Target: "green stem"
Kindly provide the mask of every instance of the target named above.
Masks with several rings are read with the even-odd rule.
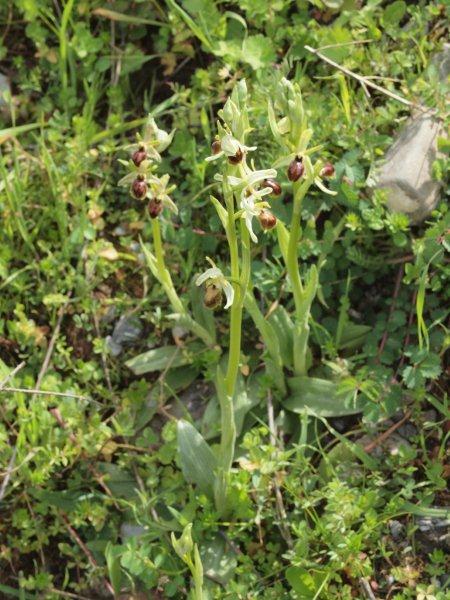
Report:
[[[309,310],[305,309],[304,292],[299,270],[298,257],[298,246],[300,239],[300,227],[302,202],[305,195],[312,183],[312,179],[306,179],[301,182],[294,183],[294,200],[287,255],[286,265],[293,292],[296,316],[296,323],[294,335],[294,369],[295,375],[306,375],[306,357],[308,345],[307,343],[309,335]]]
[[[216,505],[219,512],[223,515],[227,510],[228,503],[227,501],[229,477],[235,450],[236,431],[233,402],[239,368],[241,352],[242,317],[245,297],[250,278],[251,263],[250,242],[249,233],[241,219],[242,264],[240,270],[238,245],[234,212],[234,201],[231,191],[224,190],[228,216],[227,238],[230,251],[230,264],[231,276],[234,281],[235,297],[233,304],[230,310],[230,336],[227,368],[223,383],[223,389],[218,391],[220,402],[221,416],[220,466],[216,481]]]
[[[151,219],[152,225],[153,237],[153,241],[159,280],[167,295],[174,311],[181,314],[186,314],[186,311],[176,291],[170,274],[165,265],[164,254],[159,219]]]

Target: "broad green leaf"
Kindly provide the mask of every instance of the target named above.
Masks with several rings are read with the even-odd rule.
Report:
[[[102,462],[98,462],[97,467],[101,474],[106,474],[105,482],[108,487],[114,496],[118,498],[123,498],[127,500],[136,499],[138,484],[131,472],[113,463]]]
[[[288,409],[297,413],[302,413],[306,412],[317,416],[326,417],[331,417],[342,416],[360,413],[363,409],[362,405],[355,406],[353,399],[353,394],[338,394],[338,383],[332,382],[324,379],[302,376],[288,379],[288,385],[291,391],[291,396],[282,403]]]
[[[192,354],[186,349],[181,349],[180,347],[171,345],[152,349],[137,356],[127,361],[125,365],[137,375],[141,375],[146,373],[165,370],[165,369],[178,367],[192,363]]]
[[[236,554],[227,543],[224,538],[217,534],[213,539],[205,541],[201,544],[201,555],[204,571],[206,576],[219,583],[225,587],[234,574],[235,569],[237,565]]]
[[[293,590],[296,592],[298,598],[305,600],[312,600],[317,597],[317,593],[323,585],[327,575],[324,571],[313,571],[311,572],[301,567],[293,566],[286,569],[286,577]]]
[[[279,305],[269,316],[268,321],[277,337],[282,361],[285,367],[291,367],[293,363],[293,345],[294,325],[289,315],[283,306]]]
[[[196,484],[201,491],[212,495],[215,477],[215,472],[217,468],[217,460],[210,447],[199,432],[189,422],[179,419],[177,429],[178,449],[182,471],[184,476],[189,483]]]
[[[359,324],[355,324],[351,322],[347,322],[341,334],[338,349],[355,349],[363,344],[367,335],[372,329],[372,327],[365,325]]]
[[[93,493],[88,494],[74,490],[68,490],[54,491],[41,489],[39,490],[31,490],[31,494],[41,502],[47,505],[59,508],[67,512],[75,510],[79,502],[95,498]]]

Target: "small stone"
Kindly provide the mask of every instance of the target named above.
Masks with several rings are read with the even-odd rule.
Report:
[[[376,188],[386,190],[386,201],[389,208],[394,212],[400,212],[406,214],[414,224],[420,222],[436,207],[440,197],[441,183],[433,179],[432,172],[432,165],[437,156],[437,138],[443,134],[442,123],[430,116],[419,115],[408,122],[406,126],[396,139],[393,145],[386,154],[385,160],[376,177]]]
[[[404,527],[402,523],[397,520],[392,520],[387,524],[389,524],[389,528],[393,539],[397,540],[403,536],[404,532]]]
[[[112,335],[107,337],[106,340],[110,353],[114,356],[118,356],[123,350],[123,346],[137,341],[142,333],[142,327],[137,317],[131,317],[127,315],[122,315],[115,325]]]
[[[1,109],[5,109],[8,107],[8,103],[5,97],[5,95],[7,95],[11,93],[10,85],[8,79],[4,74],[0,73],[0,111]]]
[[[139,525],[130,523],[123,523],[120,528],[120,534],[123,542],[131,538],[138,537],[146,533],[145,528]]]
[[[438,156],[438,138],[445,135],[444,122],[431,114],[416,112],[411,117],[404,128],[396,137],[392,146],[387,152],[383,163],[375,174],[370,185],[376,189],[386,190],[386,199],[388,207],[394,212],[404,213],[409,217],[412,223],[418,223],[424,220],[437,205],[441,197],[442,184],[433,178],[432,165]],[[445,44],[442,52],[436,54],[431,62],[441,83],[445,85],[446,80],[450,72],[450,44]]]

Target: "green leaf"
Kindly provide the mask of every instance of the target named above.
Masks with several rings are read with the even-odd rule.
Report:
[[[162,371],[168,368],[173,368],[178,367],[192,363],[193,359],[192,354],[186,350],[174,345],[170,345],[152,349],[126,361],[125,365],[137,375],[141,375],[147,373],[157,371]]]
[[[384,11],[383,16],[383,23],[386,25],[397,26],[399,22],[404,16],[407,8],[406,3],[402,0],[397,0],[388,4]]]
[[[120,22],[137,25],[143,24],[170,27],[168,23],[158,21],[134,16],[121,13],[111,10],[103,8],[97,8],[92,11],[93,14],[97,16],[106,18],[112,21]]]
[[[113,587],[115,594],[119,594],[121,589],[122,579],[122,573],[120,563],[120,558],[122,551],[122,547],[113,545],[110,541],[108,543],[105,550],[105,555],[108,571],[109,578]]]
[[[284,261],[287,262],[287,258],[289,241],[289,233],[286,227],[279,218],[276,226],[279,244]]]
[[[12,597],[19,598],[19,600],[36,600],[36,595],[27,593],[21,588],[18,590],[6,585],[0,584],[0,592],[4,593],[6,598],[10,598]]]
[[[131,472],[113,463],[99,462],[97,466],[99,472],[106,475],[105,482],[114,496],[118,498],[123,498],[127,500],[136,499],[138,484]]]
[[[345,394],[339,393],[339,387],[338,383],[318,378],[301,376],[288,379],[288,385],[292,393],[290,397],[282,403],[288,409],[297,413],[309,413],[317,416],[326,417],[332,417],[356,414],[362,412],[363,408],[362,404],[355,406],[353,398],[353,393],[349,394]]]
[[[327,576],[326,572],[318,571],[312,573],[301,567],[293,566],[286,569],[286,579],[301,600],[313,600],[316,596],[317,593],[323,585]]]
[[[219,200],[214,197],[215,196],[210,195],[210,199],[212,203],[213,203],[218,215],[225,230],[225,232],[228,232],[228,214],[226,210]]]
[[[201,545],[201,555],[204,571],[206,576],[219,583],[224,587],[228,583],[233,576],[237,565],[237,560],[234,552],[224,539],[218,533],[213,539],[205,541]]]
[[[217,468],[217,460],[210,447],[199,432],[189,422],[182,420],[178,420],[177,431],[178,447],[182,471],[185,478],[189,483],[196,484],[200,490],[212,496],[215,477],[215,472]]]
[[[345,327],[341,333],[338,348],[341,349],[354,349],[361,346],[364,342],[367,335],[371,330],[372,332],[372,327],[366,325],[358,324],[353,323],[348,321],[345,325]]]
[[[182,8],[173,0],[166,0],[168,4],[181,18],[196,37],[203,43],[205,47],[208,51],[213,52],[213,48],[211,43],[207,35],[197,24],[187,12]]]
[[[292,367],[293,363],[293,343],[294,325],[289,315],[283,306],[279,305],[270,315],[267,322],[270,324],[278,339],[281,358],[285,367]]]
[[[268,66],[275,61],[276,57],[275,51],[271,40],[261,34],[245,37],[242,48],[242,55],[241,59],[249,64],[255,70]]]

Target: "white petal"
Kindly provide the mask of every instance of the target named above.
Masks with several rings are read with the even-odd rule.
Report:
[[[136,173],[129,173],[119,180],[118,185],[121,186],[125,186],[129,184],[135,179],[136,175]]]
[[[197,286],[201,285],[206,281],[210,279],[224,278],[223,277],[223,275],[220,269],[216,267],[213,267],[208,269],[203,273],[199,275],[195,282]]]
[[[162,130],[158,130],[157,134],[158,144],[158,148],[159,152],[161,152],[165,150],[171,143],[173,139],[176,130],[174,128],[170,133],[170,134]]]
[[[267,178],[271,178],[276,177],[277,173],[275,169],[269,169],[265,170],[254,171],[248,176],[247,180],[249,184],[249,185],[253,185]]]
[[[252,241],[256,243],[258,240],[256,236],[253,231],[252,224],[252,220],[253,216],[251,214],[247,213],[246,212],[245,219],[246,226],[250,234]]]
[[[325,187],[322,182],[319,178],[315,178],[314,181],[314,182],[320,190],[329,195],[336,195],[337,193],[336,191],[332,191]]]
[[[240,178],[232,176],[228,176],[227,180],[229,184],[233,187],[237,187],[243,183],[245,181],[241,178]]]
[[[178,208],[169,196],[165,195],[163,198],[163,204],[173,212],[173,213],[178,214]]]
[[[226,134],[221,141],[221,146],[224,153],[229,156],[235,156],[240,149],[240,145],[238,141],[230,134]]]
[[[234,299],[234,289],[232,285],[228,281],[224,279],[223,283],[222,284],[222,288],[225,294],[227,300],[225,305],[224,308],[227,309],[231,306],[232,306]]]
[[[224,154],[224,152],[222,151],[218,153],[207,157],[205,160],[207,162],[211,162],[217,160],[223,156]]]

